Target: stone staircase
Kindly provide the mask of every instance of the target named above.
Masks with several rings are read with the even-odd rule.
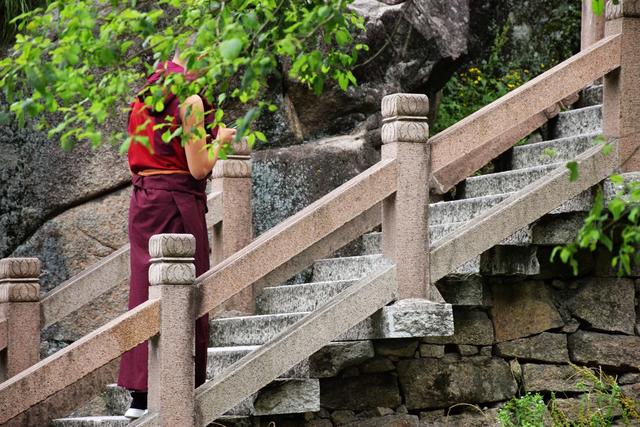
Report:
[[[595,137],[601,132],[602,114],[602,86],[593,86],[584,91],[578,108],[562,112],[548,126],[549,140],[518,145],[507,154],[508,170],[469,178],[458,186],[454,200],[433,203],[430,207],[430,234],[432,242],[439,240],[505,199],[511,193],[518,191],[593,146]],[[256,315],[249,316],[218,318],[211,320],[208,378],[212,378],[295,323],[361,278],[388,263],[381,255],[381,233],[373,232],[363,236],[364,254],[357,256],[316,260],[313,267],[312,280],[308,283],[264,288],[256,300]],[[518,231],[495,247],[463,265],[436,285],[447,302],[456,305],[482,305],[482,276],[534,276],[540,274],[540,261],[537,256],[537,247],[565,243],[574,236],[581,224],[581,219],[591,206],[593,194],[590,190],[563,204],[540,221]],[[345,333],[340,339],[291,369],[270,385],[228,413],[227,421],[232,424],[239,417],[315,412],[320,410],[320,384],[318,378],[337,375],[341,362],[360,357],[372,357],[374,351],[365,344],[367,340],[389,338],[376,315]],[[128,424],[128,420],[119,416],[128,406],[128,393],[114,385],[101,395],[103,416],[63,418],[53,421],[53,425],[62,427],[121,426]],[[90,411],[86,407],[77,414],[82,415]],[[327,369],[327,362],[336,368]]]

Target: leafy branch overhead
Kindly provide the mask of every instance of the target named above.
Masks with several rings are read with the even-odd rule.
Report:
[[[144,102],[151,108],[162,110],[164,96],[170,91],[182,99],[199,92],[213,103],[216,110],[214,126],[225,124],[225,106],[232,102],[246,104],[246,114],[235,121],[239,137],[247,136],[250,143],[266,139],[262,133],[251,128],[251,123],[266,109],[274,112],[277,108],[267,94],[269,78],[283,74],[306,85],[319,95],[328,81],[333,80],[344,90],[357,82],[351,71],[365,45],[356,42],[354,34],[364,29],[364,19],[347,8],[351,0],[161,0],[157,1],[115,0],[52,1],[46,9],[37,9],[16,17],[19,31],[9,55],[0,61],[0,88],[11,111],[0,111],[0,120],[15,116],[22,125],[31,116],[67,149],[82,141],[88,141],[95,147],[107,139],[126,149],[130,143],[121,132],[103,136],[100,129],[109,116],[126,114],[128,103],[144,77],[155,69],[154,63],[171,59],[177,47],[196,79],[186,79],[181,74],[170,74],[147,94]]]

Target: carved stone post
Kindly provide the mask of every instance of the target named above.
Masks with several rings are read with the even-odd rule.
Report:
[[[428,128],[427,118],[429,103],[427,96],[420,94],[394,94],[383,97],[382,104],[383,125],[382,130],[382,158],[397,158],[397,192],[383,202],[383,254],[395,262],[397,270],[396,274],[400,298],[419,298],[437,300],[437,291],[433,292],[430,285],[428,216],[430,167],[430,147],[428,143]]]
[[[592,8],[592,0],[582,0],[581,31],[581,50],[584,50],[604,37],[605,18],[603,14],[597,15],[594,12]]]
[[[619,151],[621,172],[640,171],[640,0],[620,0],[617,5],[608,0],[606,8],[606,24],[605,29],[606,35],[621,34],[621,67],[606,75],[604,82],[603,124],[605,137],[619,140]]]
[[[245,139],[234,145],[234,154],[229,156],[228,159],[217,161],[213,171],[213,191],[223,193],[223,222],[214,227],[212,243],[212,266],[218,263],[244,247],[252,241],[253,237],[252,208],[251,202],[252,192],[251,167],[251,149]],[[226,304],[226,308],[249,314],[254,313],[254,295],[252,289],[248,289],[234,297]]]
[[[39,361],[40,347],[40,305],[39,278],[41,270],[40,261],[36,258],[8,258],[0,260],[0,318],[4,317],[6,324],[6,349],[0,355],[0,382],[15,375],[33,365]]]
[[[196,249],[195,238],[189,234],[160,234],[152,237],[149,242],[151,261],[149,272],[150,288],[150,299],[161,299],[160,334],[150,339],[149,362],[149,411],[160,415],[160,425],[164,427],[175,426],[194,426],[194,399],[195,377],[194,357],[195,349],[195,296],[196,288],[194,284],[196,273],[193,257]]]

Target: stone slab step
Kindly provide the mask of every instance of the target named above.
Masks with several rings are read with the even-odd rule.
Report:
[[[566,111],[560,113],[554,126],[551,127],[551,134],[553,138],[559,138],[597,132],[602,133],[602,105],[596,105],[587,107]]]
[[[131,421],[130,419],[123,416],[92,416],[90,417],[76,417],[56,419],[52,420],[50,425],[53,427],[122,427],[128,425]]]
[[[261,347],[259,346],[235,346],[231,347],[212,347],[208,349],[207,378],[209,381],[220,374],[236,362]],[[308,359],[295,366],[279,378],[283,379],[303,379],[309,377],[309,364]]]
[[[508,171],[471,177],[466,179],[462,187],[462,191],[459,197],[461,199],[473,198],[492,195],[508,193],[517,191],[521,189],[544,176],[556,168],[564,165],[561,163],[556,163],[552,164],[536,166]]]
[[[439,335],[447,332],[449,327],[448,318],[452,316],[450,304],[437,304],[422,300],[402,300],[384,307],[375,314],[355,326],[340,336],[337,340],[344,341],[424,336]],[[210,320],[210,345],[214,347],[223,347],[257,345],[263,345],[290,327],[296,322],[310,313],[304,312],[295,313],[243,316]],[[408,329],[407,324],[413,325]]]
[[[340,281],[345,280],[356,280],[368,274],[387,263],[383,257],[379,254],[361,256],[325,259],[316,261],[313,267],[312,282]]]
[[[545,165],[556,164],[562,164],[573,159],[582,152],[592,147],[594,143],[593,141],[601,132],[594,132],[581,135],[571,136],[535,143],[513,147],[511,167],[513,170]]]
[[[589,86],[582,90],[579,102],[577,104],[578,107],[586,107],[591,106],[598,105],[603,103],[603,85],[599,84],[600,85],[593,85]]]
[[[499,194],[459,200],[447,201],[429,204],[429,226],[435,226],[440,224],[461,223],[466,222],[476,217],[509,197],[509,194]]]
[[[270,287],[264,288],[262,292],[256,299],[256,309],[258,314],[269,314],[303,312],[311,312],[334,297],[357,280],[342,280],[340,281],[331,281],[282,286]]]

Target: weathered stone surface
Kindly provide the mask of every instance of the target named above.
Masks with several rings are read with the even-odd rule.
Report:
[[[354,412],[350,410],[338,410],[331,413],[331,419],[335,425],[340,426],[351,422],[356,420],[356,416]]]
[[[358,411],[376,407],[396,407],[402,403],[398,386],[398,381],[396,376],[388,373],[374,374],[345,378],[330,378],[321,380],[321,405],[326,408],[333,409],[346,409]]]
[[[571,312],[574,316],[590,324],[593,329],[606,331],[621,332],[633,335],[634,331],[635,319],[634,281],[627,279],[592,278],[585,281],[580,281],[577,286],[578,290],[576,295],[571,299],[568,305]]]
[[[367,146],[361,138],[344,136],[298,146],[254,152],[252,156],[253,164],[252,176],[253,182],[253,208],[254,228],[257,236],[292,215],[366,169],[378,160],[378,155],[373,149]]]
[[[320,408],[320,393],[318,380],[308,379],[310,380],[298,380],[276,381],[260,391],[254,403],[254,410],[253,415],[264,415],[294,413],[317,412]]]
[[[579,331],[569,336],[568,340],[569,352],[572,362],[581,364],[598,365],[615,368],[629,368],[640,369],[640,337],[634,336],[612,335],[594,332]]]
[[[68,210],[49,221],[14,251],[11,255],[15,257],[26,256],[38,257],[42,262],[41,290],[47,291],[108,255],[128,242],[127,221],[130,193],[131,189],[127,188]]]
[[[394,357],[398,358],[407,357],[413,357],[417,349],[419,341],[418,339],[394,339],[392,340],[379,340],[374,343],[375,350],[378,355],[388,357]]]
[[[493,329],[493,325],[486,312],[480,310],[463,307],[454,307],[454,335],[450,337],[427,337],[422,340],[427,343],[440,344],[477,345],[490,345],[494,342]]]
[[[568,365],[527,364],[523,364],[522,368],[524,387],[526,392],[550,391],[561,392],[576,392],[581,391],[578,386],[579,378],[574,368]]]
[[[94,416],[92,417],[88,417],[68,418],[53,420],[51,424],[54,427],[124,427],[129,424],[130,424],[131,420],[123,416]]]
[[[544,332],[544,333],[530,337],[500,343],[496,345],[497,355],[508,358],[510,357],[527,360],[533,360],[546,362],[567,363],[569,360],[566,335]]]
[[[497,415],[498,409],[493,409],[493,408],[475,412],[471,410],[461,414],[451,415],[443,414],[436,417],[421,417],[420,427],[452,427],[456,426],[473,427],[498,427],[501,425],[497,420]]]
[[[524,337],[563,326],[562,318],[552,301],[549,288],[543,282],[533,281],[526,281],[516,284],[493,284],[492,289],[493,306],[491,308],[491,313],[495,330],[495,340],[499,342]]]
[[[478,354],[479,350],[477,346],[469,345],[458,345],[458,352],[463,356],[472,356]]]
[[[3,184],[0,199],[0,229],[4,230],[0,235],[0,257],[4,257],[11,253],[50,218],[83,201],[110,192],[127,184],[130,180],[130,175],[125,157],[118,154],[116,149],[106,146],[97,150],[92,150],[87,146],[80,146],[70,152],[63,151],[56,142],[47,140],[46,135],[29,128],[20,129],[15,125],[0,127],[0,145],[2,152],[0,166],[0,180]]]
[[[484,293],[484,285],[482,276],[478,275],[473,275],[462,280],[458,280],[447,277],[438,281],[436,285],[445,301],[450,303],[455,306],[481,306],[486,304],[486,299]]]
[[[310,366],[310,373],[312,377],[320,378],[336,376],[341,370],[347,367],[356,365],[374,357],[374,349],[371,341],[356,341],[352,342],[335,342],[328,346],[323,347],[322,349],[312,355],[309,360]]]
[[[362,419],[356,421],[345,425],[345,427],[419,427],[419,420],[418,416],[406,414],[400,414],[398,415],[389,415],[381,417]]]
[[[398,363],[399,382],[405,398],[406,404],[409,410],[444,407],[460,402],[471,403],[480,403],[504,400],[511,398],[517,390],[517,386],[510,371],[508,363],[501,359],[481,357],[474,357],[451,362],[441,359],[425,359],[405,360]]]
[[[391,360],[384,358],[378,358],[365,362],[360,368],[361,373],[378,373],[394,371],[395,367],[394,363]]]
[[[444,356],[445,349],[444,345],[426,344],[420,344],[419,349],[420,357],[426,358],[433,357],[440,357]]]

